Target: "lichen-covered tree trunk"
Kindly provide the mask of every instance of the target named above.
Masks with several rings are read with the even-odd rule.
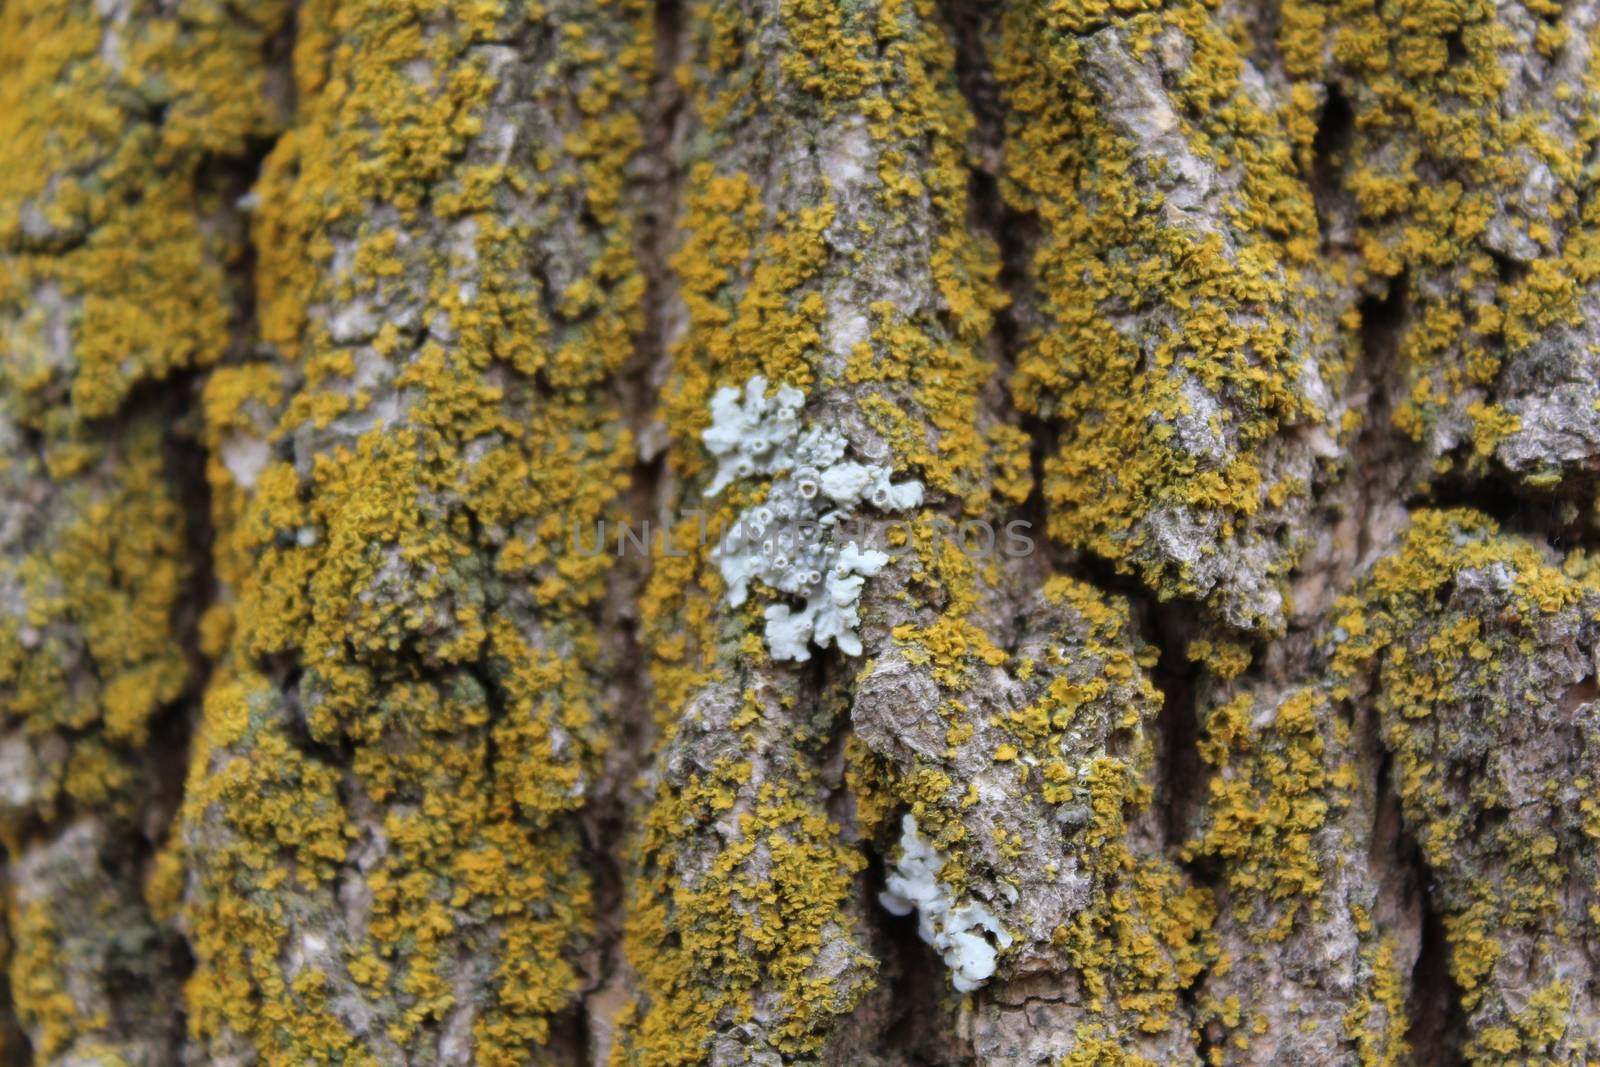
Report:
[[[1600,6],[1588,0],[480,0],[0,0],[0,1065],[604,1065],[608,1066],[1600,1064]]]

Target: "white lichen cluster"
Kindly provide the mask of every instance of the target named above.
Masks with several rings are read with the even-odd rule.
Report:
[[[769,399],[765,377],[755,376],[742,389],[722,388],[711,399],[712,423],[701,438],[719,465],[708,492],[716,494],[736,479],[761,476],[773,478],[764,503],[745,510],[722,538],[713,554],[727,587],[727,602],[735,608],[746,601],[753,578],[784,594],[805,600],[799,612],[782,603],[765,608],[765,639],[774,660],[809,660],[811,642],[825,648],[831,643],[848,655],[860,655],[858,600],[866,578],[881,572],[889,557],[844,535],[863,503],[894,512],[919,505],[924,492],[920,481],[892,482],[889,467],[846,460],[847,441],[837,430],[800,425],[799,414],[806,398],[800,390],[782,385]]]
[[[880,904],[895,916],[918,912],[920,937],[938,951],[951,972],[951,982],[958,991],[969,992],[980,987],[994,974],[998,952],[1011,944],[1012,939],[989,909],[973,900],[958,905],[952,888],[937,877],[945,860],[921,834],[913,815],[903,815],[900,853],[879,897]]]

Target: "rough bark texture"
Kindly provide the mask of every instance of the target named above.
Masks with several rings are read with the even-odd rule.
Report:
[[[0,5],[0,842],[4,845],[0,1065],[723,1065],[1578,1064],[1600,1063],[1600,681],[1600,7],[1585,0],[996,0],[267,0],[5,0]]]

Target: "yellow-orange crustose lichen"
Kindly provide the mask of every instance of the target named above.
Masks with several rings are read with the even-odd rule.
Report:
[[[1600,227],[1589,155],[1600,133],[1593,31],[1579,39],[1559,4],[1444,0],[1388,5],[1367,0],[1292,0],[1284,5],[1277,41],[1296,98],[1312,100],[1331,83],[1349,113],[1349,132],[1327,162],[1351,200],[1358,254],[1352,281],[1372,291],[1390,285],[1402,295],[1395,427],[1424,446],[1434,473],[1482,476],[1494,455],[1533,492],[1584,485],[1586,447],[1561,438],[1591,434],[1593,396],[1583,387],[1598,350],[1583,325],[1591,317]]]
[[[0,28],[0,131],[11,159],[28,161],[0,173],[0,333],[6,349],[0,368],[0,479],[29,512],[6,530],[0,583],[15,600],[0,617],[0,688],[7,711],[39,735],[58,728],[86,732],[85,745],[138,748],[157,709],[176,698],[188,674],[174,615],[190,563],[162,430],[170,416],[145,404],[132,404],[124,426],[112,422],[135,386],[216,361],[230,345],[236,287],[232,270],[244,250],[228,198],[239,191],[210,173],[208,160],[245,154],[252,139],[270,135],[280,121],[265,85],[264,51],[284,12],[270,3],[246,19],[220,13],[191,25],[192,12],[135,4],[118,20],[104,18],[90,3],[40,2],[7,5]],[[116,778],[110,750],[96,757]]]
[[[1408,831],[1420,843],[1475,1064],[1600,1060],[1591,945],[1600,916],[1593,690],[1600,571],[1472,512],[1422,510],[1319,630],[1301,629],[1287,584],[1308,533],[1351,501],[1330,488],[1361,419],[1343,395],[1365,335],[1375,379],[1393,349],[1398,450],[1423,460],[1407,492],[1494,476],[1554,501],[1564,526],[1591,502],[1600,429],[1595,142],[1599,31],[1551,0],[1295,0],[1244,11],[1210,0],[657,3],[641,0],[7,1],[0,9],[0,279],[0,501],[0,629],[0,811],[10,1001],[38,1059],[142,1066],[184,1059],[263,1064],[545,1063],[587,1038],[618,1067],[851,1060],[891,1000],[881,970],[918,964],[880,914],[872,855],[892,869],[901,815],[940,857],[936,893],[981,908],[994,965],[927,1004],[980,1062],[1009,1063],[1042,1034],[1061,1064],[1223,1063],[1326,1048],[1367,1065],[1405,1059],[1405,952],[1353,839],[1372,820],[1376,719]],[[775,589],[730,606],[711,549],[722,524],[765,501],[760,477],[712,495],[702,437],[714,393],[759,377],[806,393],[808,423],[837,428],[854,455],[926,488],[860,599],[862,657],[772,663],[760,626]],[[1144,605],[1067,576],[1100,562],[1194,606],[1204,790],[1193,827],[1164,818],[1156,777],[1164,702]],[[630,494],[639,380],[662,374],[658,516],[675,515],[635,605],[610,553],[575,550]],[[949,528],[1037,503],[1055,543],[1027,562],[961,551]],[[1311,940],[1338,933],[1337,1005],[1258,1004]],[[621,893],[593,885],[597,787],[636,803]],[[658,25],[683,35],[686,113],[645,160],[646,122],[677,123],[655,93]],[[195,724],[177,827],[153,860],[143,846],[168,814],[158,764],[180,748],[191,708]],[[1010,207],[1018,304],[1011,320],[989,221]],[[654,737],[630,730],[633,612]],[[590,912],[624,897],[622,961]],[[1332,670],[1271,691],[1271,673],[1300,656]],[[678,196],[660,235],[639,228],[668,187]],[[1036,493],[1029,417],[1050,443]],[[188,484],[198,441],[210,495]],[[661,341],[669,366],[636,366]],[[628,781],[636,743],[652,763]]]
[[[276,1063],[382,1064],[404,1055],[449,1057],[470,1042],[475,1063],[505,1065],[533,1062],[577,994],[591,902],[576,820],[606,743],[600,681],[609,667],[596,627],[611,558],[574,552],[569,533],[610,514],[633,457],[613,386],[642,324],[627,166],[642,142],[640,106],[652,56],[649,8],[633,0],[594,4],[309,3],[297,14],[297,116],[268,159],[257,194],[261,357],[220,367],[207,382],[204,406],[223,598],[202,629],[224,661],[209,686],[182,816],[185,884],[164,886],[197,956],[186,997],[193,1040],[216,1056],[250,1053]]]
[[[1158,595],[1201,598],[1236,629],[1273,631],[1284,624],[1284,577],[1296,559],[1296,545],[1277,540],[1286,516],[1301,508],[1339,430],[1335,399],[1350,362],[1318,263],[1318,226],[1298,149],[1308,136],[1250,89],[1245,53],[1210,4],[1104,6],[1019,0],[1006,5],[994,53],[1008,108],[1004,191],[1009,201],[1039,218],[1040,238],[1030,266],[1042,320],[1028,338],[1011,385],[1019,405],[1059,426],[1060,443],[1047,463],[1044,488],[1052,535],[1141,576]]]
[[[1408,1063],[1406,999],[1392,931],[1375,921],[1379,890],[1366,860],[1347,855],[1352,835],[1373,823],[1365,786],[1359,782],[1358,740],[1344,711],[1324,685],[1305,685],[1280,693],[1221,690],[1205,718],[1199,753],[1214,769],[1209,782],[1202,833],[1186,847],[1188,858],[1206,857],[1215,866],[1228,903],[1214,926],[1226,959],[1210,970],[1198,1002],[1212,1039],[1212,1063],[1226,1063],[1234,1053],[1298,1060],[1341,1048],[1368,1067]],[[1277,989],[1282,1002],[1265,1011],[1270,989]]]
[[[1264,728],[1255,722],[1260,714],[1250,693],[1241,694],[1210,712],[1200,750],[1204,759],[1224,771],[1210,780],[1210,823],[1196,850],[1229,860],[1229,879],[1239,919],[1261,925],[1271,939],[1284,939],[1302,908],[1318,909],[1325,876],[1315,851],[1314,836],[1325,825],[1330,804],[1348,804],[1349,767],[1328,767],[1329,748],[1318,727],[1327,718],[1325,697],[1310,689],[1293,692],[1273,709]],[[1335,742],[1348,743],[1346,724],[1334,722],[1346,734]]]
[[[283,121],[268,80],[269,52],[289,5],[267,2],[239,11],[208,3],[98,5],[74,0],[25,0],[0,10],[0,138],[7,162],[0,170],[0,608],[0,725],[9,755],[0,831],[8,850],[11,995],[18,1019],[39,1058],[136,1064],[166,1062],[176,1054],[170,1011],[180,961],[141,900],[140,842],[162,765],[147,743],[191,681],[186,600],[196,571],[182,497],[182,375],[218,361],[238,337],[244,239],[233,200],[243,189],[232,169]]]
[[[688,165],[679,248],[671,264],[690,321],[664,395],[675,471],[690,482],[683,504],[696,504],[705,466],[699,439],[714,390],[758,376],[822,397],[850,397],[851,409],[930,490],[975,514],[987,507],[989,436],[977,413],[981,385],[992,372],[980,349],[1001,299],[994,249],[966,227],[968,115],[950,76],[953,59],[930,3],[889,4],[876,11],[786,0],[747,13],[725,5],[698,5],[689,12],[696,57],[678,75],[692,95],[697,146]],[[689,522],[675,531],[684,559],[658,552],[643,608],[661,736],[652,802],[636,857],[627,949],[641,980],[639,1001],[625,1013],[615,1063],[694,1064],[734,1031],[787,1057],[818,1054],[869,984],[875,964],[861,943],[861,827],[835,824],[822,804],[833,783],[820,772],[833,714],[812,685],[765,661],[758,605],[723,609],[721,581]],[[759,497],[737,486],[706,505],[712,531]],[[1016,474],[1016,443],[993,431],[1007,446],[1011,493],[1025,492],[1026,473]],[[690,825],[681,814],[698,802],[721,814],[711,826]],[[915,300],[898,299],[909,278],[926,281]],[[698,755],[731,744],[726,763]],[[818,146],[804,158],[788,156],[800,145]],[[797,886],[793,905],[780,887]]]
[[[1560,562],[1530,540],[1501,532],[1493,521],[1471,510],[1417,511],[1399,546],[1341,606],[1334,665],[1352,696],[1370,692],[1379,712],[1405,817],[1437,882],[1433,894],[1442,914],[1451,970],[1468,1023],[1464,1051],[1471,1062],[1576,1061],[1593,1057],[1600,1042],[1581,943],[1594,936],[1600,909],[1589,903],[1600,890],[1600,821],[1595,818],[1592,754],[1600,729],[1586,695],[1600,632],[1600,593],[1591,564],[1581,551]]]

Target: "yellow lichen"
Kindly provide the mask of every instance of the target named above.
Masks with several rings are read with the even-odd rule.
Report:
[[[267,1062],[384,1063],[469,1011],[475,1062],[506,1067],[535,1059],[577,993],[591,901],[576,822],[603,747],[597,614],[613,556],[579,552],[568,535],[612,515],[633,455],[612,391],[642,320],[626,168],[644,136],[637,113],[651,64],[649,9],[633,0],[552,10],[424,3],[311,4],[298,13],[298,116],[268,158],[258,192],[259,310],[267,359],[219,370],[204,395],[220,576],[226,591],[226,666],[210,686],[184,810],[185,863],[195,872],[182,909],[197,960],[187,991],[192,1035],[201,1048],[254,1047]],[[360,920],[330,923],[298,966],[282,962],[303,936],[301,914],[330,915],[335,877],[363,887]],[[509,93],[530,93],[555,122],[496,161]],[[551,54],[505,69],[497,41],[550,34]],[[460,987],[462,955],[482,960],[481,990]],[[544,243],[578,217],[581,231],[559,250]]]
[[[1346,372],[1343,344],[1315,317],[1317,225],[1308,190],[1279,117],[1260,105],[1244,85],[1244,57],[1207,4],[1127,5],[1113,13],[1094,3],[1018,4],[1006,6],[995,62],[1008,99],[1005,197],[1019,209],[1038,214],[1042,237],[1030,267],[1048,327],[1033,332],[1019,358],[1012,386],[1018,405],[1060,426],[1060,445],[1046,461],[1044,486],[1052,535],[1138,574],[1163,596],[1208,597],[1246,627],[1282,625],[1272,609],[1236,599],[1212,565],[1181,560],[1163,548],[1153,527],[1183,513],[1208,529],[1200,553],[1225,553],[1270,501],[1258,464],[1275,435],[1326,417],[1300,385],[1309,374],[1336,386]],[[1115,94],[1147,75],[1169,94],[1127,121],[1162,134],[1159,154],[1119,123]],[[1189,222],[1183,204],[1202,197],[1217,226]],[[1293,563],[1293,554],[1273,550],[1267,579],[1279,580]],[[1226,182],[1203,177],[1211,167],[1235,176]]]
[[[1572,934],[1564,903],[1574,886],[1589,883],[1579,842],[1585,839],[1582,809],[1569,812],[1559,795],[1568,759],[1555,730],[1540,725],[1564,717],[1540,672],[1583,674],[1593,669],[1586,656],[1574,665],[1562,648],[1578,618],[1595,618],[1593,588],[1561,572],[1532,541],[1501,533],[1493,521],[1473,511],[1415,512],[1398,550],[1378,563],[1358,594],[1341,602],[1334,665],[1346,688],[1371,682],[1406,819],[1436,877],[1450,964],[1469,1022],[1467,1057],[1492,1062],[1522,1046],[1512,1009],[1529,979],[1507,955],[1509,938],[1547,959]],[[1558,1010],[1554,1020],[1533,1028],[1526,1051],[1555,1056],[1583,1040]]]

